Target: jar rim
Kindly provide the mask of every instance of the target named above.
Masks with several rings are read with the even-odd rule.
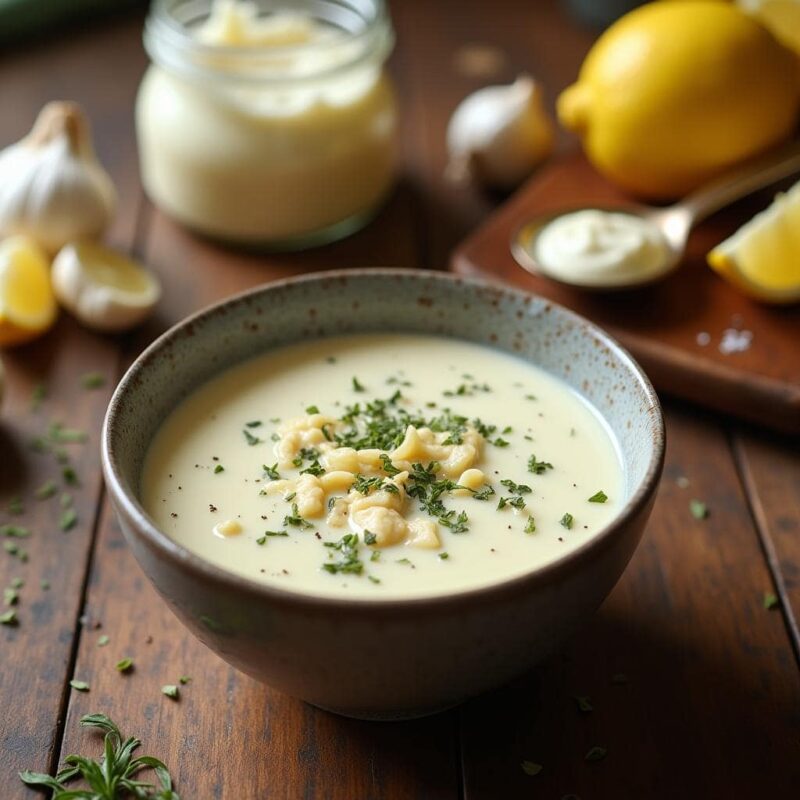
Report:
[[[255,5],[270,13],[287,10],[307,12],[315,18],[331,23],[330,16],[321,12],[345,12],[359,19],[361,26],[352,30],[336,25],[348,36],[327,41],[282,45],[221,45],[204,42],[194,36],[190,25],[178,16],[178,12],[199,14],[207,19],[215,0],[153,0],[145,25],[143,37],[145,48],[153,62],[186,78],[251,85],[302,83],[340,74],[369,61],[382,63],[388,56],[394,44],[394,33],[385,0],[308,0],[305,7],[294,4],[290,10],[271,0],[255,0]],[[281,71],[275,65],[306,53],[334,52],[339,49],[342,60],[322,64],[303,73]]]

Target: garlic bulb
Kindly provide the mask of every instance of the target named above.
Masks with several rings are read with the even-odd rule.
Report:
[[[105,332],[115,332],[129,329],[140,323],[151,314],[161,295],[160,284],[154,275],[126,257],[104,246],[87,241],[66,245],[54,259],[51,273],[53,289],[59,302],[89,328]]]
[[[530,76],[522,75],[511,85],[486,87],[465,98],[456,109],[449,122],[447,132],[447,143],[450,159],[446,175],[455,180],[471,177],[489,185],[501,188],[513,188],[528,176],[553,151],[554,125],[544,109],[540,88]]]
[[[95,156],[87,120],[78,106],[68,102],[51,102],[42,109],[31,132],[23,139],[0,152],[0,236],[22,233],[30,236],[52,254],[69,241],[100,236],[112,217],[116,203],[116,193],[111,180]]]

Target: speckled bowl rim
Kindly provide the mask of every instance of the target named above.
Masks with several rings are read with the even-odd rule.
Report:
[[[489,281],[437,271],[381,267],[316,272],[268,282],[236,294],[206,307],[183,319],[152,342],[134,361],[118,384],[109,403],[102,430],[101,455],[106,486],[118,509],[130,522],[134,534],[181,570],[238,593],[250,593],[277,606],[284,605],[313,610],[366,613],[404,612],[425,607],[429,610],[446,610],[455,605],[471,604],[505,595],[524,594],[534,586],[555,581],[594,557],[643,512],[655,493],[663,466],[665,450],[665,429],[660,403],[650,380],[628,351],[600,327],[572,311],[535,294]],[[112,435],[118,411],[130,386],[147,368],[147,362],[186,328],[263,293],[298,284],[381,276],[417,280],[422,284],[434,282],[450,282],[469,285],[481,291],[511,295],[527,303],[535,296],[609,348],[628,371],[626,378],[638,381],[649,403],[644,413],[653,416],[652,452],[644,477],[621,511],[588,541],[554,561],[503,581],[452,593],[404,598],[350,598],[309,594],[271,586],[221,568],[177,543],[155,525],[122,478],[112,444]]]

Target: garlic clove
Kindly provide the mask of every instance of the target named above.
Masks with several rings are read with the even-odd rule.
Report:
[[[78,105],[68,102],[51,102],[42,109],[31,132],[24,139],[0,151],[0,234],[7,235],[21,233],[33,238],[50,253],[54,253],[69,241],[100,236],[112,218],[116,204],[116,193],[112,181],[95,156],[87,119]]]
[[[87,327],[104,332],[115,332],[129,329],[141,323],[151,314],[161,295],[160,284],[154,275],[126,257],[104,246],[88,241],[70,243],[60,250],[53,263],[52,272],[53,289],[60,303]]]
[[[555,126],[544,108],[540,87],[530,76],[522,75],[511,85],[486,87],[470,95],[461,102],[451,117],[447,131],[447,146],[450,160],[446,174],[453,180],[472,178],[491,186],[508,189],[516,186],[532,173],[535,168],[551,154],[553,147]]]

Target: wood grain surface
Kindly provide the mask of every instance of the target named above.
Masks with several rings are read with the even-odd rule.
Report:
[[[668,446],[666,473],[649,530],[628,571],[601,610],[563,652],[511,686],[430,719],[400,724],[354,722],[314,709],[238,674],[190,636],[156,595],[128,551],[102,489],[97,444],[105,406],[114,381],[148,341],[186,314],[233,292],[272,279],[315,269],[390,264],[442,269],[455,245],[502,200],[444,180],[444,127],[461,96],[483,84],[528,70],[544,81],[550,100],[572,78],[594,35],[571,21],[559,3],[500,0],[493,4],[405,0],[391,4],[399,41],[392,62],[403,112],[402,179],[397,191],[368,229],[344,242],[300,255],[260,256],[231,251],[189,234],[145,201],[138,180],[132,119],[133,97],[146,60],[140,46],[141,17],[124,17],[15,49],[0,56],[0,108],[0,146],[25,133],[39,107],[49,99],[68,98],[83,102],[95,126],[98,151],[113,175],[123,199],[112,241],[147,261],[163,281],[166,296],[155,318],[134,335],[115,338],[94,336],[65,316],[42,341],[3,355],[9,388],[0,421],[0,522],[29,526],[28,562],[0,551],[0,584],[22,576],[17,627],[0,626],[0,794],[5,799],[36,797],[15,779],[18,768],[50,769],[69,752],[99,752],[98,738],[77,728],[80,714],[102,710],[169,764],[183,800],[289,798],[476,800],[579,797],[586,800],[785,797],[795,792],[800,772],[800,684],[796,654],[800,582],[800,459],[797,440],[769,436],[670,400],[667,404]],[[88,443],[68,445],[81,485],[70,488],[79,521],[70,532],[59,531],[59,496],[40,502],[32,495],[48,479],[64,482],[54,457],[31,452],[29,442],[53,420],[88,431]],[[478,74],[467,74],[464,67],[477,46],[500,55]],[[80,376],[92,370],[106,374],[108,383],[95,391],[83,389]],[[38,413],[30,410],[31,392],[43,380],[49,391]],[[159,689],[189,675],[175,702]],[[689,512],[692,499],[705,501],[710,515],[699,521]],[[585,761],[585,754],[596,745],[608,750],[603,761]],[[124,656],[134,659],[133,671],[122,675],[113,666]],[[764,609],[763,592],[776,592],[782,607]],[[9,516],[6,506],[19,495],[25,513]],[[90,683],[86,694],[67,687],[73,677]],[[538,776],[524,773],[523,760],[543,765]],[[574,696],[588,697],[593,711],[580,712]]]

